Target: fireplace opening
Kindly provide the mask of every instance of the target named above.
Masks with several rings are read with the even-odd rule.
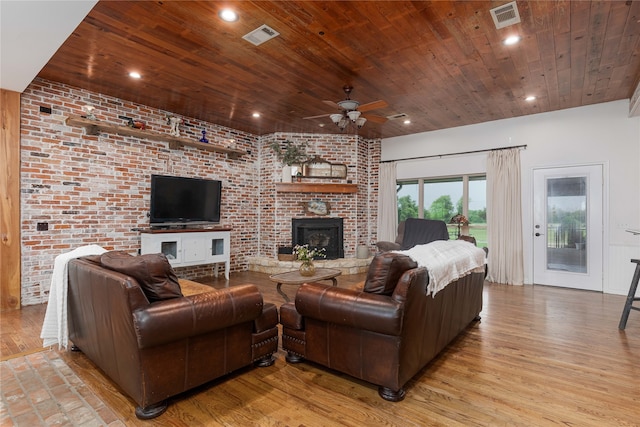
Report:
[[[343,225],[343,218],[294,218],[292,221],[292,246],[308,244],[310,249],[317,248],[324,248],[326,252],[326,259],[333,259],[344,258]]]

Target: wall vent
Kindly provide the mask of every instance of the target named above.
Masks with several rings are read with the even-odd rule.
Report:
[[[408,117],[409,116],[405,113],[400,113],[392,115],[385,117],[389,120],[394,120]]]
[[[270,27],[265,24],[245,35],[242,38],[257,46],[273,38],[277,37],[281,33],[279,33]]]
[[[490,13],[493,19],[495,25],[497,29],[499,29],[521,22],[519,12],[515,1],[503,5],[492,9],[491,8]]]

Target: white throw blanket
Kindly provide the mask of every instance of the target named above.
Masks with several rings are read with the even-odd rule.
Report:
[[[463,240],[439,240],[423,245],[418,245],[408,250],[394,252],[406,255],[416,262],[419,267],[426,267],[429,275],[429,284],[427,288],[427,295],[434,295],[448,284],[473,272],[484,272],[485,252],[471,243]]]
[[[90,255],[99,255],[107,251],[98,245],[87,245],[75,249],[70,252],[59,255],[55,258],[54,267],[52,276],[48,303],[40,336],[43,340],[43,346],[46,347],[58,344],[58,349],[67,348],[68,342],[67,305],[68,275],[68,262],[72,259]]]

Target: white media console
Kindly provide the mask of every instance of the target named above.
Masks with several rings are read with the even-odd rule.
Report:
[[[181,267],[208,264],[215,264],[214,273],[217,278],[219,263],[225,263],[225,278],[229,281],[230,257],[230,228],[219,228],[214,230],[203,229],[145,230],[141,231],[141,254],[162,253],[167,257],[172,267]]]

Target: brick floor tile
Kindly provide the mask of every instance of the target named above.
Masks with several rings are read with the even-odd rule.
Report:
[[[25,393],[21,393],[10,396],[7,396],[5,399],[7,406],[8,411],[11,416],[15,417],[24,413],[32,410],[31,404],[24,394]]]
[[[96,420],[96,415],[93,410],[89,407],[85,406],[74,408],[74,409],[68,412],[68,415],[72,422],[77,425],[83,425]]]
[[[36,403],[34,407],[35,409],[40,415],[44,420],[54,415],[58,414],[62,412],[59,406],[56,401],[50,398],[50,399]]]
[[[11,427],[15,426],[14,422],[6,411],[4,412],[0,411],[0,425],[4,427]]]
[[[66,385],[62,385],[51,389],[51,393],[58,404],[64,411],[70,411],[80,406],[84,405],[84,401],[71,389],[69,389]]]
[[[15,422],[19,426],[37,426],[42,425],[42,421],[36,412],[30,411],[14,418]]]
[[[96,395],[83,382],[55,351],[44,351],[21,357],[17,357],[0,363],[0,372],[2,376],[2,384],[0,388],[0,426],[58,426],[81,427],[106,426],[119,427],[125,426],[111,409]]]
[[[51,397],[47,389],[41,388],[39,389],[28,393],[28,397],[31,401],[34,404],[38,404],[36,403],[50,399],[51,399]]]
[[[72,424],[68,417],[67,418],[66,414],[59,412],[61,413],[54,414],[44,419],[44,422],[46,426],[72,426]]]

